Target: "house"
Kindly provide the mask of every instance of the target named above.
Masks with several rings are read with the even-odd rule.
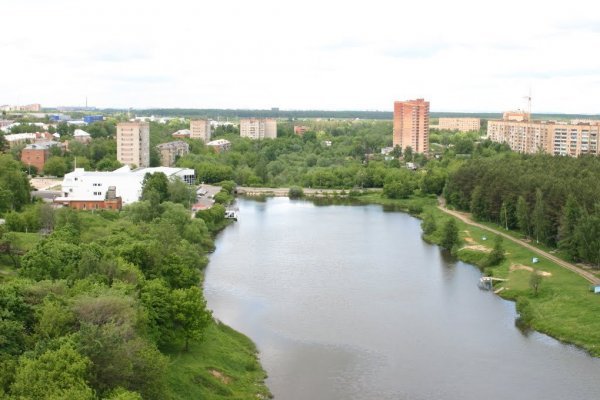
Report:
[[[79,129],[75,129],[74,134],[74,140],[78,142],[86,144],[92,141],[91,135],[87,132],[83,130]]]
[[[42,142],[38,142],[29,144],[22,150],[21,155],[21,160],[24,164],[29,166],[33,166],[39,171],[43,170],[46,162],[50,156],[50,149],[53,147],[57,147],[62,148],[62,144],[58,142],[50,141],[46,141]]]
[[[217,153],[219,153],[223,151],[228,151],[231,147],[231,142],[225,139],[219,139],[208,142],[206,145],[211,148]]]

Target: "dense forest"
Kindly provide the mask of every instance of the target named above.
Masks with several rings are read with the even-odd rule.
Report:
[[[573,259],[588,262],[600,268],[600,180],[600,158],[590,156],[575,158],[544,155],[522,155],[514,153],[507,153],[500,156],[488,158],[477,158],[464,163],[449,175],[444,194],[448,203],[462,210],[471,211],[476,218],[497,223],[508,229],[518,229],[524,234],[539,242],[552,246],[557,245]]]
[[[192,219],[187,207],[194,193],[182,182],[169,182],[164,174],[149,175],[144,183],[142,200],[123,209],[120,213],[108,211],[97,213],[78,212],[66,208],[56,209],[41,203],[30,204],[28,180],[19,163],[4,154],[0,159],[0,186],[3,200],[2,211],[7,223],[0,226],[0,297],[0,397],[12,399],[163,399],[172,397],[167,379],[170,362],[166,354],[174,350],[187,351],[191,341],[201,341],[212,320],[200,288],[201,271],[207,264],[206,253],[213,248],[212,235],[224,225],[224,208],[218,205]],[[44,235],[18,233],[24,228],[18,222],[23,219],[35,221],[30,231],[43,231]]]

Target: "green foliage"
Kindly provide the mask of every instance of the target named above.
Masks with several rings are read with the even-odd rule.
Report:
[[[533,270],[530,275],[529,281],[529,285],[533,292],[533,295],[536,296],[538,295],[539,288],[541,284],[543,279],[543,275],[537,270]]]
[[[67,171],[67,164],[64,158],[59,156],[53,156],[48,159],[44,165],[44,173],[47,175],[62,177]]]
[[[72,343],[66,342],[55,350],[48,350],[35,359],[24,356],[20,358],[18,366],[16,370],[14,382],[11,387],[12,394],[17,398],[48,399],[73,399],[77,400],[94,399],[94,392],[86,383],[87,376],[90,366],[90,360],[80,354]]]
[[[491,252],[487,256],[483,264],[484,267],[493,267],[499,265],[505,258],[505,253],[503,245],[503,240],[501,236],[496,236],[494,242],[494,246]]]
[[[206,303],[198,287],[193,286],[186,289],[177,289],[173,291],[171,295],[172,303],[172,327],[177,337],[183,339],[185,351],[188,351],[190,339],[202,339],[204,330],[212,319],[212,315],[210,311],[206,309]]]
[[[458,228],[456,222],[454,218],[449,218],[451,219],[446,220],[442,227],[441,234],[441,239],[440,244],[444,249],[450,250],[459,243]]]
[[[148,200],[154,205],[161,203],[169,198],[169,181],[167,177],[163,172],[157,172],[152,174],[146,172],[142,185],[142,200]]]
[[[13,210],[20,211],[26,204],[30,203],[30,190],[31,190],[27,176],[21,169],[21,164],[13,159],[9,154],[0,154],[0,215],[9,210]]]
[[[291,199],[296,199],[304,197],[304,192],[302,188],[298,186],[293,186],[289,188],[288,193],[288,197]]]
[[[437,226],[434,214],[430,212],[428,212],[424,214],[421,224],[421,227],[425,235],[430,235],[434,233],[437,229]]]

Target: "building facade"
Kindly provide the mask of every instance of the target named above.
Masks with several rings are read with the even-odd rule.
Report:
[[[50,156],[50,149],[56,146],[60,146],[61,144],[57,142],[38,142],[31,144],[27,145],[21,152],[21,162],[28,166],[34,166],[40,174],[43,170],[46,162]]]
[[[178,158],[183,156],[189,153],[189,144],[185,142],[181,141],[175,141],[157,145],[156,147],[159,152],[161,161],[161,165],[167,167],[173,166]]]
[[[200,139],[206,143],[210,141],[211,137],[211,125],[209,120],[203,119],[190,120],[190,139]]]
[[[480,118],[444,118],[440,117],[438,127],[439,129],[452,130],[463,132],[475,131],[479,131],[481,126]]]
[[[294,126],[294,134],[301,136],[303,136],[310,128],[306,126]]]
[[[217,153],[225,151],[228,151],[231,147],[231,142],[225,139],[218,139],[207,143],[207,146]]]
[[[277,123],[276,119],[268,118],[259,119],[253,118],[245,118],[240,120],[240,137],[247,137],[255,140],[258,139],[273,139],[277,137]]]
[[[410,146],[415,153],[426,153],[429,149],[429,103],[423,99],[415,99],[417,100],[399,101],[394,102],[393,131],[393,147],[398,146],[404,150]]]
[[[596,155],[600,154],[598,143],[600,136],[600,125],[596,123],[581,123],[575,124],[539,121],[495,121],[488,121],[487,136],[490,140],[501,143],[506,143],[514,151],[531,154],[541,152],[555,155],[570,156],[576,157],[585,154],[591,154]]]
[[[89,206],[95,202],[100,202],[112,199],[120,198],[123,205],[129,204],[138,201],[141,196],[143,181],[146,173],[154,174],[162,171],[170,180],[180,179],[190,185],[195,184],[195,173],[193,169],[160,167],[148,168],[139,168],[132,171],[128,165],[111,172],[86,171],[82,168],[77,168],[72,172],[65,174],[62,184],[62,195],[54,200],[57,203],[71,206],[71,203]]]
[[[148,167],[150,162],[149,123],[143,122],[122,122],[117,125],[117,160],[123,164],[131,166],[144,167]]]

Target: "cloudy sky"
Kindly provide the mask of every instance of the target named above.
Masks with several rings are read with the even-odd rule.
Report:
[[[446,1],[256,0],[185,1],[179,0],[105,0],[98,2],[66,0],[2,0],[0,11],[0,104],[84,105],[86,95],[91,106],[112,107],[266,108],[299,109],[392,110],[392,101],[422,97],[430,100],[432,111],[499,111],[524,107],[524,97],[532,90],[533,112],[600,113],[600,4],[589,0],[553,1],[502,0],[498,2],[461,0]]]

